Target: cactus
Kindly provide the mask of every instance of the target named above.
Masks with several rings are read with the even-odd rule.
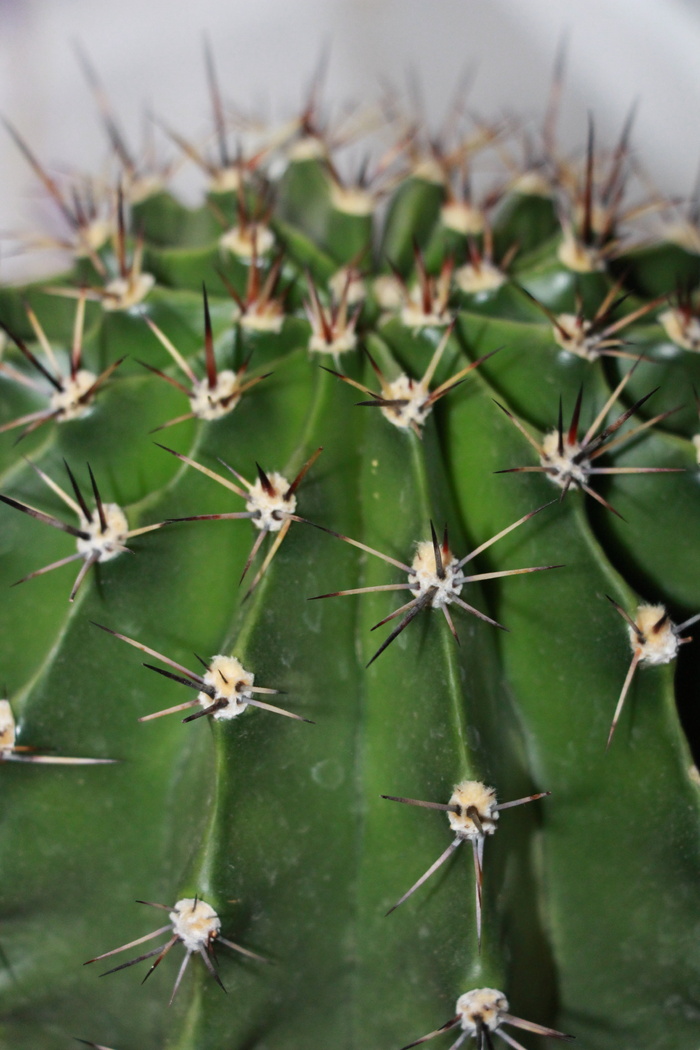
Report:
[[[10,129],[68,225],[75,263],[62,277],[0,292],[0,316],[6,339],[0,377],[1,586],[36,576],[6,594],[0,609],[4,701],[0,729],[3,792],[0,1043],[15,1050],[60,1050],[75,1038],[118,1050],[395,1048],[452,1030],[484,1050],[519,1025],[528,1048],[567,1032],[588,1048],[684,1050],[698,1038],[698,777],[675,701],[693,736],[694,646],[680,647],[700,606],[695,388],[700,388],[697,228],[678,205],[653,200],[643,237],[632,238],[628,131],[609,155],[589,144],[583,162],[560,157],[550,137],[535,163],[517,133],[466,126],[437,144],[398,113],[383,131],[394,141],[369,178],[341,160],[314,101],[286,132],[233,144],[210,63],[218,153],[167,133],[208,175],[205,203],[190,209],[130,152],[110,110],[106,114],[120,190],[89,199],[53,180],[15,129]],[[466,190],[483,160],[503,171],[482,197]],[[160,930],[139,900],[170,913]]]

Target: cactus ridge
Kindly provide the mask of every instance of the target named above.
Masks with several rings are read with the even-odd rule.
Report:
[[[630,119],[611,152],[597,147],[591,121],[583,160],[562,155],[554,136],[559,72],[536,150],[517,129],[474,122],[459,105],[436,137],[397,100],[379,117],[370,108],[333,127],[322,108],[317,75],[300,115],[279,129],[230,122],[210,47],[205,50],[214,137],[203,146],[159,120],[160,133],[206,178],[203,203],[187,208],[171,185],[175,167],[132,151],[89,59],[80,55],[110,146],[111,179],[54,178],[12,124],[4,124],[63,221],[67,271],[49,281],[0,288],[0,489],[0,583],[26,582],[0,604],[4,698],[0,703],[4,891],[0,931],[0,1044],[19,1050],[60,1050],[77,1032],[87,1046],[197,1050],[393,1047],[423,1030],[411,1047],[450,1032],[481,1050],[522,1045],[503,1025],[525,1031],[530,1048],[570,1032],[589,1048],[684,1050],[697,1035],[699,778],[675,703],[696,699],[695,648],[686,632],[700,617],[698,439],[700,237],[692,210],[650,196],[630,165]],[[174,901],[167,925],[142,934],[122,908],[137,895]],[[157,979],[140,988],[118,972],[146,959],[172,972],[171,1010]],[[160,938],[165,941],[94,979],[81,966]],[[366,127],[386,143],[359,169],[342,155]],[[417,820],[409,806],[443,811],[453,838],[446,848],[439,820]],[[106,633],[146,655],[149,676]],[[500,173],[485,194],[472,189],[496,162]],[[81,563],[67,600],[64,565]],[[519,807],[496,837],[500,810]],[[172,427],[174,448],[151,438]],[[378,648],[371,631],[392,624]],[[521,462],[524,438],[537,462]]]

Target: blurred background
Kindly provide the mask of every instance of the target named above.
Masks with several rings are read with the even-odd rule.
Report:
[[[559,142],[566,148],[584,142],[588,111],[594,115],[598,141],[611,145],[635,101],[634,152],[666,194],[688,197],[693,190],[700,157],[700,4],[695,0],[275,0],[199,0],[195,3],[149,0],[0,0],[0,112],[16,127],[50,173],[99,170],[109,154],[94,103],[75,53],[76,42],[91,59],[130,141],[140,143],[147,110],[153,112],[184,135],[198,141],[212,127],[203,56],[204,34],[211,43],[223,95],[229,104],[280,120],[300,112],[311,77],[325,51],[329,56],[324,95],[330,103],[377,99],[386,80],[402,88],[411,80],[420,85],[425,115],[437,128],[463,75],[470,74],[469,107],[490,121],[507,111],[535,118],[543,113],[558,45],[567,39],[566,81],[559,125]],[[8,133],[0,127],[0,234],[28,228],[42,195],[35,177]],[[3,238],[0,277],[12,276],[11,243]]]

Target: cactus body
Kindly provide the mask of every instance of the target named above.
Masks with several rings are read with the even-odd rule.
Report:
[[[17,717],[16,743],[43,753],[117,759],[119,764],[80,768],[3,764],[0,1044],[19,1050],[60,1050],[75,1036],[117,1049],[189,1050],[398,1047],[452,1017],[455,999],[472,988],[503,989],[515,1015],[574,1034],[586,1048],[683,1050],[697,1038],[700,927],[698,779],[675,706],[674,664],[638,669],[607,753],[606,738],[631,657],[629,631],[604,595],[634,618],[639,601],[665,604],[677,625],[700,610],[699,514],[692,387],[700,385],[700,357],[670,337],[661,315],[698,277],[697,254],[671,243],[623,250],[624,225],[612,205],[606,235],[581,227],[570,177],[549,158],[547,186],[535,195],[504,184],[484,212],[487,226],[464,234],[446,209],[455,162],[441,155],[430,170],[404,154],[383,216],[339,187],[318,138],[316,150],[295,148],[279,181],[242,169],[242,189],[209,195],[216,206],[187,210],[166,190],[131,204],[127,257],[143,256],[127,290],[109,284],[118,269],[110,242],[76,264],[57,290],[100,287],[86,305],[81,359],[95,377],[128,354],[81,415],[45,421],[15,446],[10,429],[0,444],[0,584],[5,586],[75,552],[75,537],[20,508],[68,522],[66,503],[19,452],[72,497],[64,457],[97,520],[88,460],[103,503],[123,508],[133,538],[91,563],[72,603],[70,570],[59,568],[8,592],[0,605],[2,672]],[[224,995],[197,954],[207,938],[182,940],[193,959],[168,1010],[177,952],[140,988],[137,968],[99,980],[80,963],[150,933],[155,924],[136,899],[184,905],[203,897],[228,939],[269,962],[228,951],[218,957]],[[24,347],[41,356],[25,297],[68,373],[77,301],[41,286],[0,292],[0,318],[7,331],[0,424],[43,410],[47,397],[12,374],[33,375]],[[483,947],[477,944],[470,840],[389,917],[385,913],[448,847],[454,833],[444,813],[396,805],[381,794],[446,803],[462,780],[493,786],[499,802],[550,791],[552,796],[504,815],[483,854]],[[627,355],[645,355],[596,431],[610,430],[604,467],[675,468],[679,473],[596,474],[553,485],[534,448],[557,428],[559,397],[567,429],[582,384],[580,437],[633,364]],[[285,691],[281,698],[248,691],[237,717],[189,717],[224,692],[199,692],[195,654],[263,689]],[[402,399],[423,376],[444,339],[427,391],[447,385],[443,395],[396,426],[381,399]],[[145,669],[138,651],[90,625],[92,620],[167,657],[171,677]],[[371,627],[430,591],[394,642],[372,659],[399,619]],[[356,264],[366,291],[355,306],[338,269]],[[678,681],[681,696],[697,696],[690,650]],[[200,706],[141,724],[138,720],[197,697]],[[654,387],[660,391],[614,430],[609,426]],[[564,316],[589,338],[567,349]],[[322,446],[286,503],[274,502]],[[230,253],[260,223],[249,257]],[[442,593],[442,557],[460,576]],[[612,439],[663,414],[626,444]],[[514,244],[519,248],[497,280],[489,278]],[[241,587],[238,581],[257,538],[261,542]],[[239,226],[227,240],[215,215]],[[274,557],[260,576],[266,553],[284,531]],[[201,302],[207,286],[211,341]],[[558,567],[509,577],[507,570]],[[183,415],[174,429],[148,433]]]

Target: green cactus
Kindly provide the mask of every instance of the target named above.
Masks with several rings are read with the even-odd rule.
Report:
[[[7,335],[0,381],[1,586],[39,574],[3,597],[0,676],[13,707],[0,709],[0,761],[3,765],[0,1045],[17,1050],[60,1050],[76,1038],[118,1050],[263,1050],[397,1048],[444,1027],[488,1050],[495,1035],[520,1046],[501,1024],[526,1018],[528,1048],[551,1026],[591,1050],[684,1050],[697,1042],[700,951],[698,777],[675,704],[696,700],[696,647],[684,647],[674,691],[674,659],[700,604],[695,386],[700,389],[697,228],[671,229],[659,201],[655,237],[629,247],[627,144],[578,166],[550,152],[530,166],[498,131],[462,132],[439,146],[399,120],[384,130],[399,146],[378,162],[376,178],[342,177],[314,105],[289,131],[244,149],[218,124],[218,158],[172,135],[209,173],[205,203],[192,210],[130,156],[112,118],[107,124],[120,168],[118,197],[94,216],[50,178],[16,132],[12,132],[71,226],[76,263],[60,280],[0,290],[0,319]],[[512,160],[488,195],[473,199],[460,188],[485,156],[491,171],[497,156]],[[107,971],[145,952],[149,961],[99,980],[96,956]],[[164,944],[173,949],[145,987],[138,984]],[[135,900],[177,907],[166,924]],[[74,768],[37,757],[115,760]],[[483,907],[475,909],[475,871],[483,859]],[[498,804],[552,793],[501,815]]]

